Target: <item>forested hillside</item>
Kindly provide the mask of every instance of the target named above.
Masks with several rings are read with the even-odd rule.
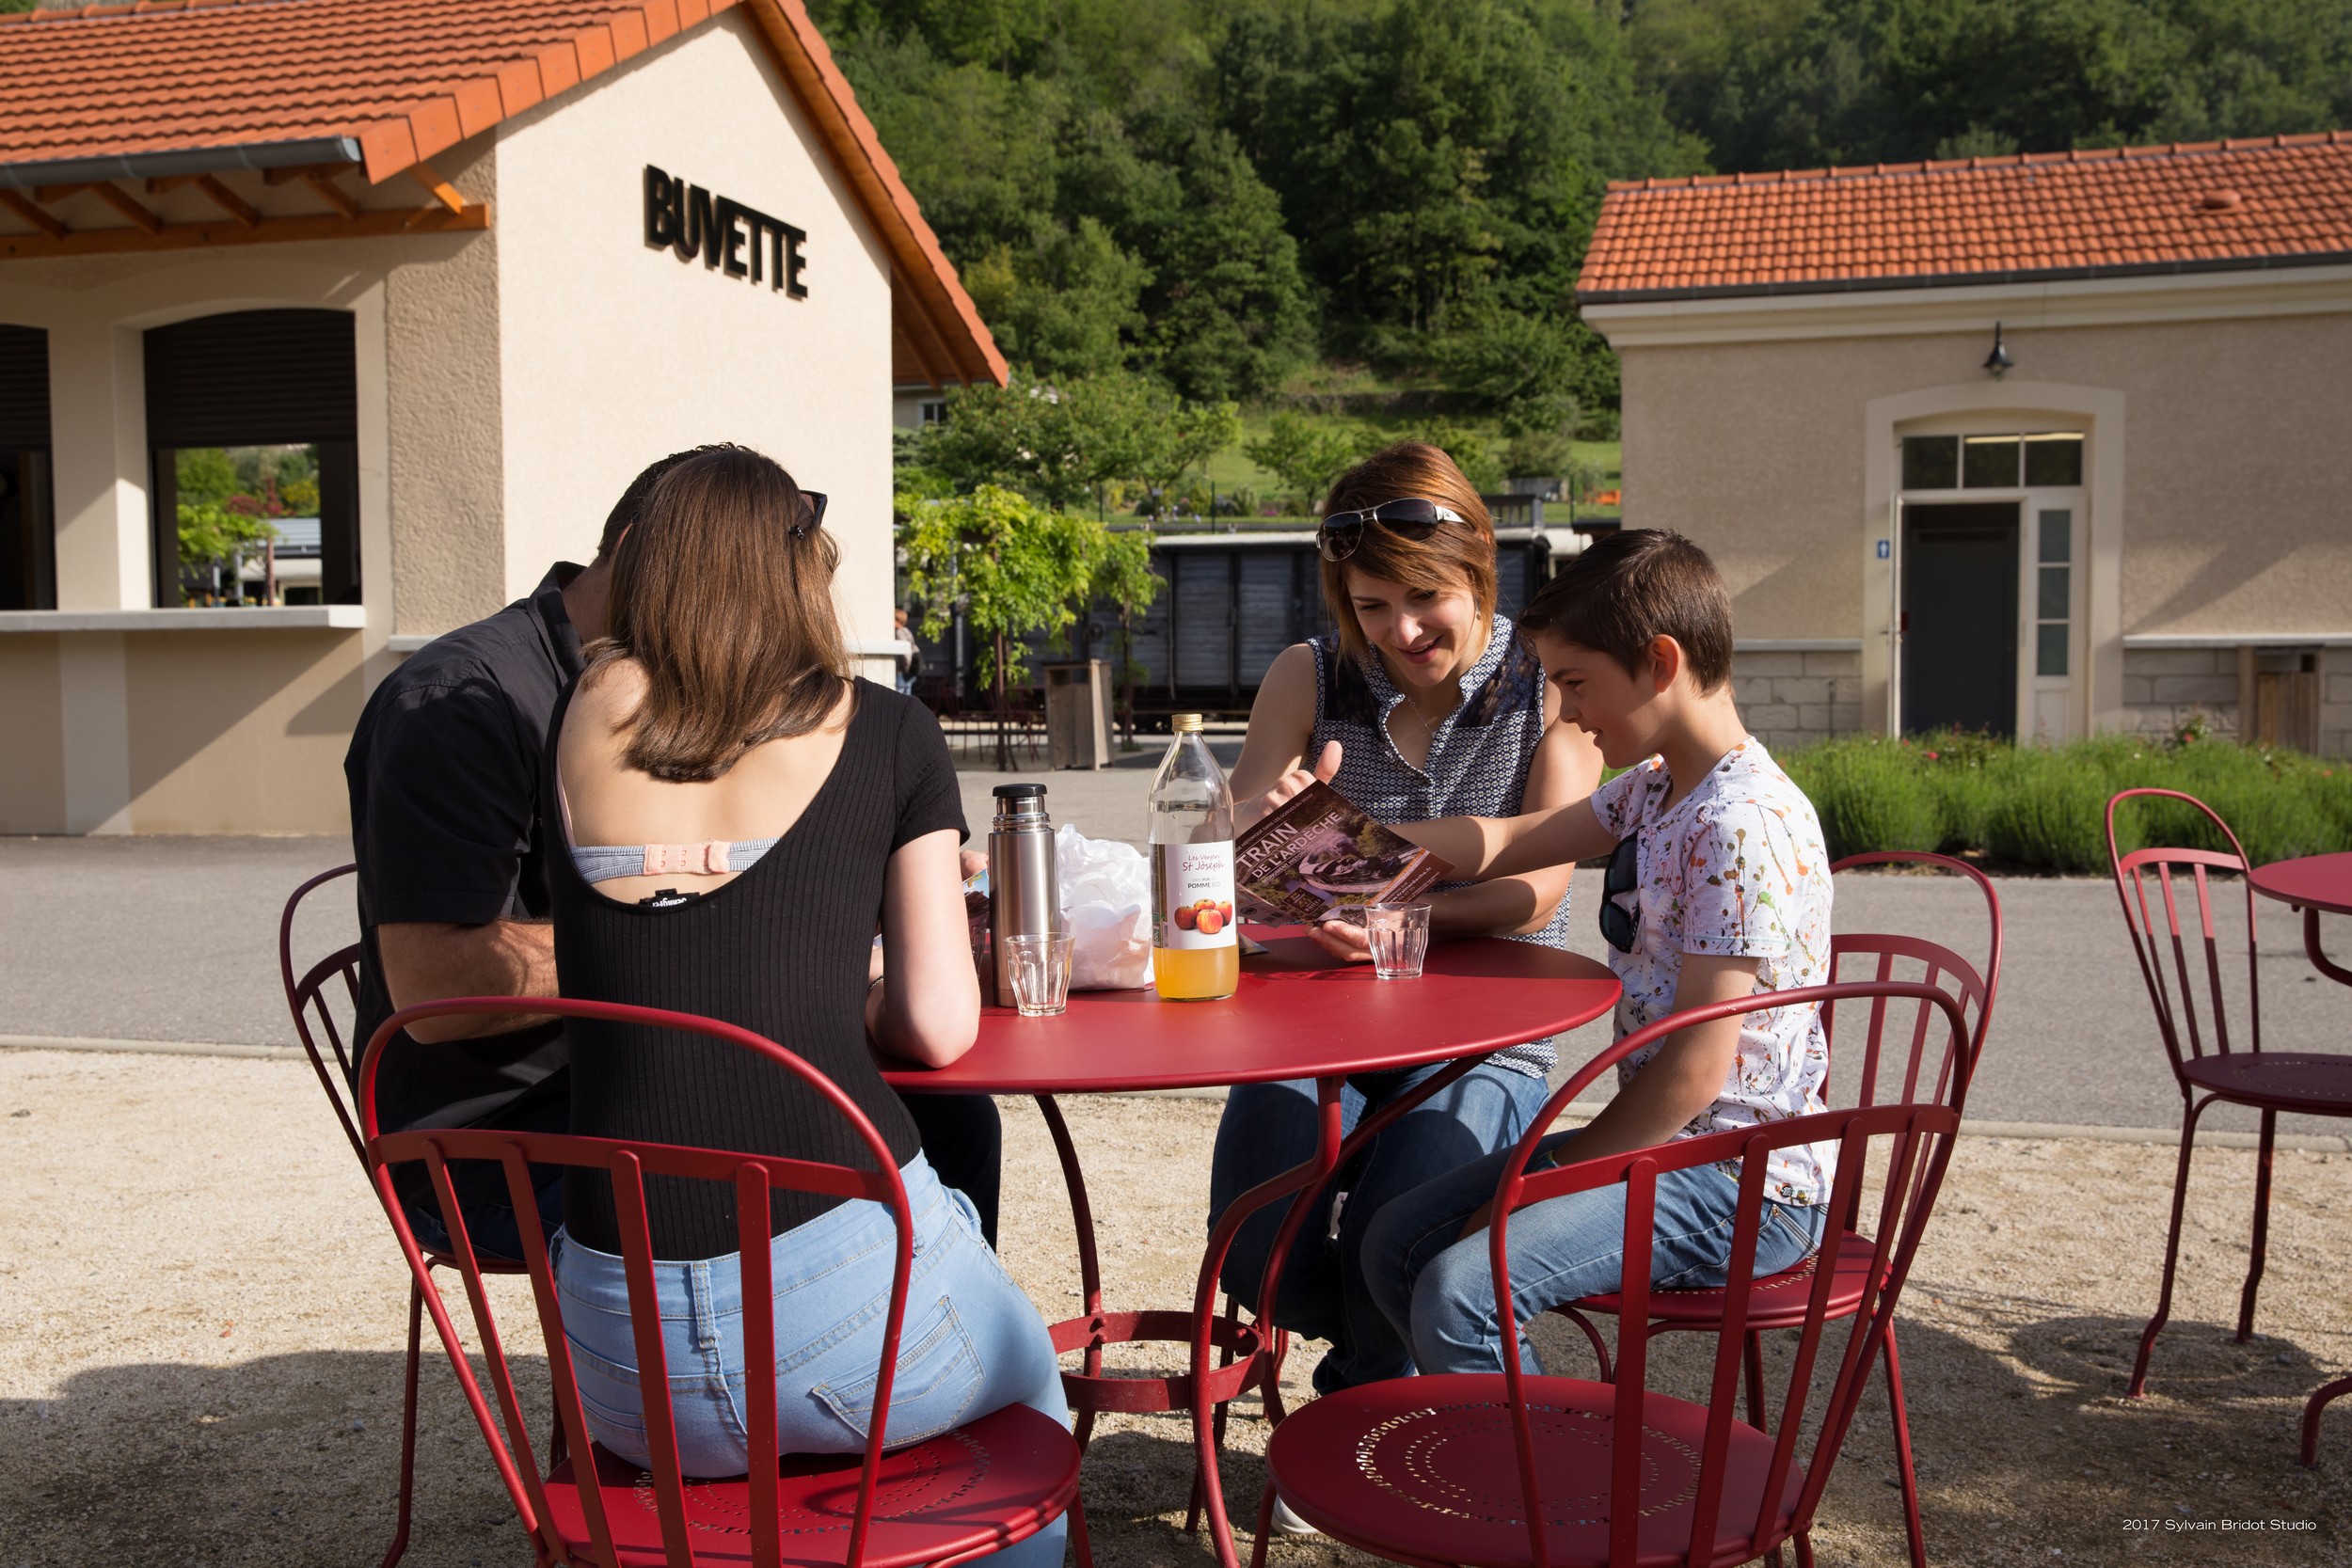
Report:
[[[1516,431],[1612,432],[1614,360],[1573,311],[1573,280],[1607,180],[2352,128],[2352,0],[810,0],[810,8],[1009,358],[1041,375],[1070,379],[1125,366],[1161,378],[1188,398],[1250,400],[1329,383],[1336,364],[1422,405]]]

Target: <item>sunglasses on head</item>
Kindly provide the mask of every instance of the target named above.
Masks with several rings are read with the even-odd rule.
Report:
[[[1623,897],[1636,893],[1638,882],[1638,835],[1629,835],[1617,843],[1605,872],[1598,918],[1599,927],[1605,941],[1617,951],[1630,954],[1635,943],[1638,923],[1638,914],[1618,901]]]
[[[1435,501],[1421,498],[1401,498],[1370,508],[1327,515],[1318,528],[1315,543],[1323,559],[1337,562],[1354,554],[1369,523],[1376,523],[1404,538],[1417,542],[1428,539],[1442,523],[1466,521],[1459,514]]]
[[[809,515],[805,522],[793,525],[788,531],[793,538],[802,538],[820,527],[827,505],[827,497],[825,493],[803,490],[799,493],[809,509]]]

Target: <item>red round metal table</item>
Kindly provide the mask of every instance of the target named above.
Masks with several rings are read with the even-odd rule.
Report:
[[[2303,932],[2307,957],[2319,972],[2341,983],[2352,985],[2352,970],[2331,962],[2322,950],[2318,925],[2322,911],[2352,916],[2352,852],[2338,852],[2276,862],[2249,870],[2249,881],[2257,893],[2301,909],[2304,919]]]
[[[1064,1375],[1083,1443],[1095,1411],[1193,1410],[1197,1455],[1196,1505],[1204,1505],[1216,1552],[1226,1568],[1237,1565],[1216,1469],[1222,1404],[1254,1383],[1264,1383],[1269,1415],[1280,1418],[1272,1374],[1279,1347],[1263,1310],[1253,1323],[1216,1316],[1216,1287],[1225,1253],[1244,1220],[1258,1208],[1320,1185],[1378,1131],[1497,1050],[1579,1027],[1614,1007],[1620,987],[1603,965],[1572,953],[1495,938],[1432,943],[1420,980],[1379,982],[1367,965],[1340,963],[1295,927],[1251,929],[1268,951],[1244,959],[1237,994],[1220,1002],[1164,1003],[1151,990],[1073,992],[1065,1015],[1025,1020],[1007,1008],[985,1008],[975,1048],[948,1069],[888,1068],[883,1076],[900,1092],[1025,1093],[1035,1096],[1060,1154],[1077,1229],[1086,1315],[1053,1325],[1057,1350],[1085,1352],[1083,1370]],[[1322,1131],[1314,1159],[1237,1198],[1209,1238],[1190,1312],[1106,1312],[1103,1305],[1090,1211],[1075,1150],[1053,1097],[1316,1078]],[[1340,1138],[1340,1089],[1349,1075],[1439,1062],[1454,1065]],[[1102,1376],[1102,1347],[1136,1339],[1189,1341],[1188,1374],[1160,1379]],[[1311,1203],[1294,1202],[1274,1249],[1259,1303],[1271,1301],[1291,1240]]]

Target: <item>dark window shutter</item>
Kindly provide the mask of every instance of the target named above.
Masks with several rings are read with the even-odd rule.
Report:
[[[52,440],[47,332],[42,328],[0,325],[0,451],[46,449]]]
[[[149,447],[162,449],[310,443],[356,439],[356,381],[353,319],[347,311],[307,309],[269,309],[215,314],[149,330],[144,335]]]

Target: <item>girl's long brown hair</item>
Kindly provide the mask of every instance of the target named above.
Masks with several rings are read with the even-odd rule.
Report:
[[[1497,597],[1496,546],[1490,515],[1476,489],[1445,451],[1421,441],[1402,441],[1380,450],[1340,476],[1327,496],[1323,515],[1373,507],[1389,500],[1415,496],[1440,503],[1465,519],[1460,523],[1443,523],[1424,541],[1410,540],[1376,524],[1366,526],[1355,552],[1343,562],[1319,561],[1325,600],[1346,652],[1360,660],[1372,657],[1346,582],[1349,569],[1411,588],[1440,591],[1467,586],[1472,595],[1481,626],[1491,620]]]
[[[809,524],[811,507],[789,474],[772,460],[749,449],[724,444],[689,456],[660,477],[614,554],[607,634],[585,652],[587,672],[622,657],[636,660],[646,679],[644,700],[623,725],[625,763],[666,782],[707,782],[723,775],[752,746],[818,729],[838,702],[849,667],[831,593],[839,552],[830,534]]]

